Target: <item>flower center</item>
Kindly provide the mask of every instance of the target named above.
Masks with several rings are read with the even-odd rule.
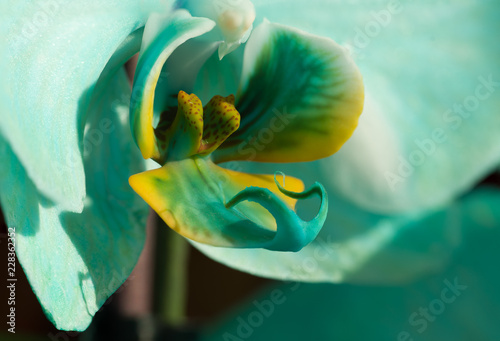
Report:
[[[230,135],[238,129],[240,122],[240,115],[234,106],[235,99],[233,95],[227,97],[215,96],[203,107],[200,99],[194,94],[190,95],[181,90],[178,95],[178,102],[177,111],[173,108],[162,113],[155,134],[157,138],[160,155],[160,159],[154,160],[163,165],[168,161],[175,161],[188,158],[197,155],[204,156],[208,155],[218,148]]]

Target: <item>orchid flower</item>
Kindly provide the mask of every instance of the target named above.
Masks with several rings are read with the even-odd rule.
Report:
[[[215,247],[260,248],[277,251],[298,251],[314,239],[325,221],[328,206],[326,193],[319,183],[304,191],[301,181],[273,170],[274,175],[252,175],[221,167],[215,164],[232,160],[250,160],[264,162],[310,161],[334,154],[354,131],[363,106],[363,86],[360,74],[346,50],[330,39],[312,35],[293,28],[265,21],[253,29],[255,11],[251,2],[168,1],[164,3],[142,1],[28,2],[21,1],[1,7],[4,56],[1,61],[2,83],[0,144],[4,161],[1,168],[1,203],[8,225],[16,231],[16,252],[31,285],[47,316],[59,329],[85,330],[97,310],[129,275],[143,246],[148,207],[129,185],[152,206],[171,228],[197,243],[207,243]],[[293,209],[295,202],[313,195],[321,197],[318,213],[310,222],[301,220]],[[132,92],[122,65],[140,50]],[[144,159],[151,159],[161,166],[151,164]]]
[[[325,282],[402,283],[442,269],[462,242],[461,224],[445,224],[462,194],[472,189],[485,176],[500,164],[499,117],[495,113],[500,103],[497,90],[499,47],[494,36],[499,8],[494,2],[470,2],[458,4],[429,2],[389,4],[383,1],[299,1],[277,2],[256,0],[251,8],[239,0],[243,13],[256,13],[253,30],[235,12],[222,16],[197,2],[184,1],[159,8],[132,1],[40,4],[19,2],[2,9],[2,45],[9,49],[2,60],[0,144],[5,160],[1,169],[1,203],[9,225],[17,228],[17,255],[36,294],[50,319],[61,329],[84,329],[104,301],[127,278],[143,246],[145,218],[149,208],[129,188],[128,179],[165,179],[164,167],[177,167],[178,174],[208,149],[187,139],[186,150],[168,149],[166,143],[176,138],[172,119],[187,117],[177,110],[180,89],[196,95],[209,113],[213,96],[224,96],[230,105],[235,94],[235,109],[245,101],[243,89],[260,90],[259,85],[248,87],[254,65],[264,32],[287,32],[317,44],[320,40],[339,50],[337,45],[309,34],[331,38],[350,50],[363,75],[366,92],[365,108],[357,131],[337,154],[319,161],[296,164],[231,163],[239,171],[274,174],[277,170],[287,174],[285,187],[300,191],[290,174],[311,182],[322,180],[328,192],[328,216],[317,238],[298,252],[278,252],[262,249],[222,248],[192,241],[193,245],[221,263],[258,275],[281,279]],[[277,159],[260,143],[240,138],[246,111],[239,109],[241,126],[206,156],[201,156],[208,172],[215,168],[217,174],[234,174],[213,164],[233,159],[260,161],[294,161]],[[498,190],[486,195],[473,195],[463,211],[463,219],[475,218],[477,225],[499,227],[488,213],[496,208]],[[155,19],[154,11],[176,20],[191,20],[180,5],[208,32],[202,30],[166,49],[168,42],[156,40],[176,21]],[[132,95],[120,65],[141,49],[141,59]],[[223,191],[236,178],[225,175],[219,185],[207,194],[219,203],[227,203],[242,187]],[[285,77],[302,74],[285,72],[272,78],[272,91],[294,84]],[[179,211],[163,216],[172,225],[173,216],[181,216],[184,234],[193,233],[192,226]],[[168,196],[142,196],[160,212]],[[267,182],[290,209],[292,203],[269,177]],[[142,172],[159,166],[145,163],[143,156],[154,158],[163,168]],[[292,113],[296,107],[276,105],[279,114]],[[192,182],[197,191],[177,195],[205,192],[207,188]],[[262,23],[265,17],[282,25]],[[239,141],[240,153],[229,142]],[[263,91],[262,98],[279,98]],[[155,62],[169,55],[163,66]],[[316,204],[305,211],[319,210]],[[293,141],[305,142],[294,134]],[[132,119],[133,139],[128,120]],[[295,99],[288,92],[285,99]]]

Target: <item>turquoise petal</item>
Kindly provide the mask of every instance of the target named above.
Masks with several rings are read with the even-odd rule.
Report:
[[[199,249],[210,257],[221,263],[255,275],[272,278],[316,282],[402,283],[439,270],[447,263],[454,250],[461,245],[463,237],[461,221],[467,222],[475,217],[469,217],[470,212],[474,213],[472,203],[482,201],[458,200],[449,206],[429,211],[415,210],[400,215],[385,215],[365,210],[332,193],[331,187],[326,187],[329,197],[329,212],[323,228],[314,242],[297,253],[274,253],[264,250],[251,250],[223,249],[192,243]],[[231,168],[246,172],[265,172],[280,167],[287,175],[307,177],[309,179],[322,179],[320,169],[312,164],[290,164],[252,165],[241,163],[231,164]],[[305,219],[316,210],[317,203],[311,201],[297,207],[298,214]],[[485,217],[495,214],[496,201],[484,201]]]
[[[0,135],[3,160],[0,169],[0,191],[2,208],[9,227],[15,227],[17,256],[31,285],[47,316],[59,330],[85,330],[93,316],[106,300],[128,277],[136,263],[144,243],[146,218],[149,208],[130,188],[127,180],[130,175],[144,170],[144,162],[132,139],[128,122],[128,105],[130,98],[130,88],[125,74],[122,70],[117,76],[108,75],[109,82],[96,84],[96,88],[105,89],[105,93],[94,95],[94,100],[88,115],[88,126],[84,137],[85,155],[84,161],[87,183],[87,195],[82,213],[76,213],[65,210],[63,206],[48,199],[38,190],[9,146]]]
[[[157,142],[154,132],[154,113],[155,91],[163,66],[174,50],[188,40],[201,35],[209,31],[214,27],[215,23],[208,18],[193,18],[186,10],[178,10],[167,15],[153,14],[145,26],[143,42],[134,78],[132,99],[130,105],[130,123],[134,138],[145,159],[152,158],[156,160],[160,159]],[[159,96],[169,96],[170,92],[157,94]],[[181,90],[175,88],[175,96]],[[168,84],[167,89],[172,88]]]
[[[231,160],[240,160],[274,162],[288,162],[309,161],[328,156],[336,152],[351,135],[356,126],[363,107],[364,92],[362,78],[357,68],[345,50],[330,39],[312,35],[286,26],[271,23],[266,21],[257,27],[246,44],[241,79],[235,105],[241,116],[241,126],[213,153],[215,162]]]
[[[443,272],[431,274],[412,284],[387,286],[314,284],[297,283],[276,285],[256,297],[250,298],[252,302],[239,309],[213,330],[202,337],[202,341],[229,340],[284,340],[291,341],[314,340],[370,340],[441,341],[500,340],[500,327],[498,323],[498,313],[500,306],[498,260],[500,256],[498,245],[500,237],[500,210],[494,209],[500,205],[500,193],[483,190],[473,194],[464,200],[464,206],[475,218],[462,220],[463,244],[452,254],[452,261]]]
[[[418,208],[435,207],[467,191],[497,166],[500,160],[500,117],[497,113],[500,105],[500,46],[496,32],[500,31],[500,4],[496,1],[435,2],[430,0],[409,2],[367,1],[288,1],[285,12],[281,3],[259,0],[254,2],[258,15],[265,16],[270,20],[295,26],[316,34],[328,36],[351,50],[364,78],[366,93],[365,109],[357,129],[351,138],[335,156],[319,164],[330,183],[329,187],[349,200],[368,209],[389,213]]]
[[[68,210],[78,212],[82,210],[85,193],[85,177],[82,157],[83,147],[81,125],[88,109],[93,87],[110,57],[124,39],[132,32],[144,24],[148,14],[143,10],[139,1],[91,1],[27,1],[1,2],[2,57],[6,66],[1,81],[8,90],[1,95],[1,101],[5,103],[1,114],[1,132],[9,143],[29,176],[41,194]]]

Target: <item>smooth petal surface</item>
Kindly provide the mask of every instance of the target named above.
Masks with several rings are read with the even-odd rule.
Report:
[[[288,1],[285,12],[281,3],[257,0],[255,4],[257,14],[273,21],[298,27],[315,34],[326,35],[351,50],[364,78],[366,97],[365,108],[358,128],[339,153],[319,164],[325,176],[317,180],[329,179],[330,183],[327,187],[363,207],[383,212],[400,212],[414,208],[435,207],[467,191],[495,168],[500,159],[500,116],[497,111],[500,104],[500,45],[496,34],[500,29],[500,4],[495,1],[446,1],[390,2],[378,0],[348,1]]]
[[[325,221],[328,203],[325,191],[318,183],[306,191],[301,193],[294,193],[303,190],[301,181],[289,177],[286,182],[292,191],[285,189],[271,176],[246,174],[220,168],[205,158],[195,157],[178,161],[167,162],[162,168],[135,175],[130,178],[130,184],[134,189],[160,216],[173,230],[190,239],[203,243],[217,246],[247,248],[265,248],[270,250],[291,251],[298,251],[314,239]],[[315,218],[306,222],[299,218],[293,210],[295,199],[306,199],[316,194],[321,200],[319,211]]]
[[[148,2],[128,1],[16,1],[11,3],[3,2],[0,9],[1,17],[1,31],[5,41],[1,48],[6,67],[1,80],[7,90],[0,97],[5,106],[0,113],[1,124],[0,130],[13,149],[19,160],[41,194],[68,210],[78,212],[82,210],[85,193],[85,178],[82,158],[83,138],[81,129],[88,111],[93,87],[110,57],[125,38],[132,32],[144,24],[147,14],[140,6]]]
[[[223,340],[285,340],[290,341],[315,340],[343,340],[348,341],[371,340],[458,341],[478,340],[493,341],[500,339],[500,327],[498,323],[498,313],[500,306],[498,260],[500,256],[498,245],[500,237],[500,210],[486,211],[485,201],[495,200],[496,208],[500,205],[498,189],[496,193],[477,193],[468,198],[469,202],[466,206],[472,209],[476,204],[475,212],[480,213],[475,219],[462,220],[463,244],[453,254],[451,263],[445,270],[404,286],[368,286],[292,283],[273,287],[248,301],[245,307],[236,311],[213,331],[204,337],[202,341]],[[251,326],[246,330],[245,322]],[[263,323],[255,323],[260,321],[260,315]]]
[[[62,206],[48,199],[40,193],[7,143],[0,137],[3,158],[0,169],[0,191],[2,208],[9,227],[15,227],[17,256],[31,285],[47,316],[59,330],[85,330],[93,316],[106,300],[128,277],[136,263],[144,243],[146,218],[149,208],[130,188],[127,179],[132,173],[144,170],[144,161],[132,139],[128,122],[128,106],[130,98],[130,90],[126,74],[122,71],[105,84],[97,84],[96,88],[106,89],[106,93],[94,94],[92,105],[89,111],[84,143],[85,167],[88,194],[82,214],[64,210]]]
[[[132,100],[130,106],[130,122],[134,138],[145,159],[151,158],[160,159],[160,154],[155,136],[153,123],[154,111],[155,89],[163,66],[174,50],[189,39],[196,37],[211,30],[215,24],[212,20],[205,18],[193,18],[186,10],[178,10],[168,16],[154,15],[149,19],[144,32],[144,39],[135,74]]]
[[[217,53],[213,53],[206,61],[200,69],[195,83],[193,92],[201,99],[203,103],[207,103],[214,95],[228,96],[237,94],[242,71],[244,51],[244,45],[238,49],[226,56],[221,60],[218,58]]]
[[[427,274],[439,271],[448,261],[453,252],[463,241],[463,224],[472,219],[477,219],[479,224],[497,211],[497,202],[466,199],[457,201],[446,207],[428,211],[416,210],[397,215],[385,215],[368,211],[338,196],[332,195],[333,191],[330,187],[326,187],[329,197],[329,207],[328,216],[323,228],[315,241],[297,253],[274,253],[264,250],[250,250],[224,249],[193,243],[199,249],[213,259],[234,268],[260,276],[279,279],[318,282],[384,283],[403,283]],[[314,164],[306,163],[288,165],[240,163],[239,170],[249,172],[265,172],[280,167],[286,174],[296,177],[310,179],[321,179],[321,169]],[[317,203],[312,201],[297,204],[298,215],[305,218],[316,210]],[[490,219],[493,227],[497,221]]]
[[[315,36],[281,25],[264,22],[255,29],[246,45],[239,93],[236,96],[236,107],[241,115],[241,126],[214,154],[214,159],[218,162],[230,160],[245,160],[275,162],[309,161],[328,156],[336,152],[351,135],[356,126],[363,107],[363,85],[361,75],[346,51],[330,39]]]

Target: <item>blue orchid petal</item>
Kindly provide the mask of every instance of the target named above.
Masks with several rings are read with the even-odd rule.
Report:
[[[2,122],[0,130],[11,146],[31,179],[43,195],[69,210],[77,212],[82,211],[85,194],[85,178],[82,157],[82,127],[94,86],[108,60],[120,44],[131,32],[144,25],[148,13],[142,10],[141,3],[136,1],[87,1],[83,2],[37,1],[2,2],[2,24],[1,30],[4,41],[2,52],[6,68],[1,81],[9,91],[2,93],[2,101],[6,102],[4,109],[0,113]]]
[[[500,102],[500,45],[497,41],[498,21],[500,6],[496,1],[442,2],[423,1],[415,2],[357,1],[288,1],[285,12],[281,3],[257,0],[255,4],[257,14],[273,21],[298,27],[312,33],[328,36],[352,51],[353,56],[364,77],[366,96],[365,109],[356,131],[339,153],[319,164],[324,170],[325,179],[330,180],[330,188],[348,199],[368,209],[390,213],[402,212],[414,208],[436,207],[467,191],[497,166],[500,159],[500,117],[497,113]]]
[[[160,158],[153,125],[155,96],[170,96],[169,92],[156,95],[155,91],[163,66],[175,49],[188,40],[201,35],[209,31],[214,27],[215,23],[208,18],[193,18],[186,10],[178,10],[166,16],[158,15],[152,15],[145,28],[143,41],[134,80],[132,100],[130,106],[130,122],[134,138],[145,159],[152,158],[156,160]]]
[[[286,340],[293,341],[310,340],[412,340],[416,341],[473,340],[497,340],[500,336],[498,321],[500,275],[497,270],[497,261],[500,256],[498,245],[500,234],[500,194],[498,190],[494,191],[483,189],[464,199],[463,206],[475,218],[462,220],[463,244],[453,254],[450,263],[444,271],[429,275],[418,281],[403,285],[382,286],[378,285],[348,285],[289,283],[272,287],[252,299],[252,303],[240,308],[213,330],[200,339],[204,341],[248,339],[263,340]],[[458,208],[449,218],[461,219]],[[313,305],[314,309],[303,309]]]
[[[1,203],[9,227],[16,227],[16,253],[25,273],[47,316],[59,330],[85,330],[90,323],[93,316],[106,300],[125,280],[130,274],[137,261],[145,239],[145,227],[148,207],[128,186],[128,176],[145,169],[144,162],[132,139],[128,122],[128,106],[130,98],[130,88],[125,73],[121,70],[117,75],[101,78],[107,84],[97,83],[96,88],[105,89],[105,93],[95,96],[89,111],[84,142],[85,147],[84,164],[87,182],[87,195],[82,213],[67,211],[63,206],[48,199],[38,190],[9,146],[0,135],[2,153],[7,159],[3,160],[0,170]]]

